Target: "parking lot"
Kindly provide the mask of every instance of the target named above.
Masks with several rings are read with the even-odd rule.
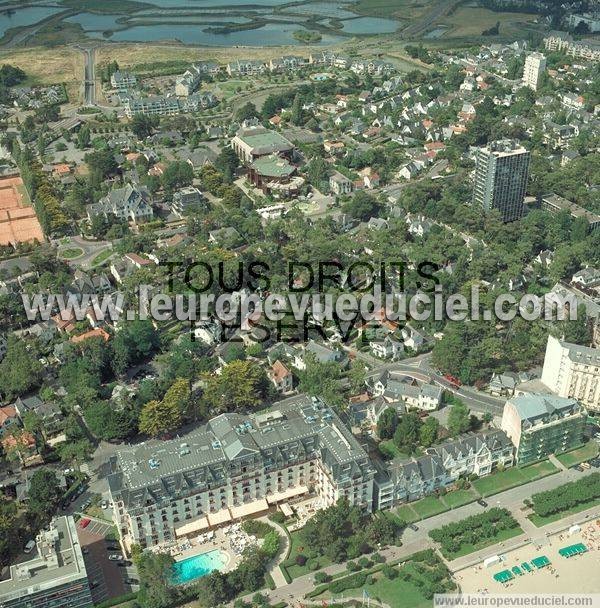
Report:
[[[122,554],[116,541],[106,540],[105,536],[113,528],[110,523],[87,517],[82,517],[77,524],[77,532],[82,548],[92,592],[93,600],[95,604],[124,594],[137,589],[137,586],[126,583],[126,581],[137,580],[137,574],[135,568],[131,562],[125,561],[123,565],[119,565],[120,561],[113,561],[109,559],[109,555]]]

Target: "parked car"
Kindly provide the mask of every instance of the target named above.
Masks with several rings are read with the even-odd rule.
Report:
[[[418,531],[419,528],[414,524],[409,524],[409,528],[414,531]]]
[[[36,544],[34,540],[29,540],[26,544],[24,548],[24,552],[28,554],[29,553],[35,548]]]
[[[485,507],[489,506],[488,505],[488,504],[485,500],[481,499],[477,500],[477,502],[480,506]]]
[[[575,465],[577,466],[572,467],[576,470],[580,472],[583,472],[584,470],[582,466],[580,465]]]
[[[110,554],[107,558],[111,561],[119,561],[123,560],[123,556],[120,554]]]
[[[132,578],[127,578],[124,580],[125,584],[132,585],[138,585],[139,583],[140,582],[136,579]]]
[[[103,510],[108,508],[109,507],[109,503],[108,500],[103,500],[101,504],[101,507]]]
[[[91,501],[90,499],[86,499],[81,505],[80,509],[81,511],[85,511],[87,509],[91,506]]]
[[[589,462],[582,462],[580,466],[584,469],[590,469],[591,466]]]
[[[90,524],[91,520],[88,518],[84,518],[80,520],[79,524],[80,528],[84,529]]]

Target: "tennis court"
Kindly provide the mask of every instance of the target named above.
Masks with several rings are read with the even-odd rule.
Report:
[[[23,198],[24,186],[21,177],[0,178],[0,246],[15,245],[22,242],[37,241],[42,242],[44,238],[43,232],[33,208],[28,205],[23,205]]]

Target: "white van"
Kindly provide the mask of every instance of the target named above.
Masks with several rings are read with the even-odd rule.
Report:
[[[29,540],[25,546],[24,551],[24,552],[28,554],[29,553],[35,548],[36,544],[34,540]]]

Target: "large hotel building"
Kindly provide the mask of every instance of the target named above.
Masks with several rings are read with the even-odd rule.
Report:
[[[346,497],[353,504],[372,510],[374,468],[366,452],[333,410],[316,397],[300,396],[282,402],[266,413],[253,415],[223,414],[211,420],[204,426],[180,438],[165,442],[152,441],[122,450],[111,461],[113,472],[108,479],[116,521],[125,545],[138,544],[144,547],[167,541],[233,520],[267,511],[272,506],[309,493],[318,495],[324,507],[335,504],[339,498]]]

